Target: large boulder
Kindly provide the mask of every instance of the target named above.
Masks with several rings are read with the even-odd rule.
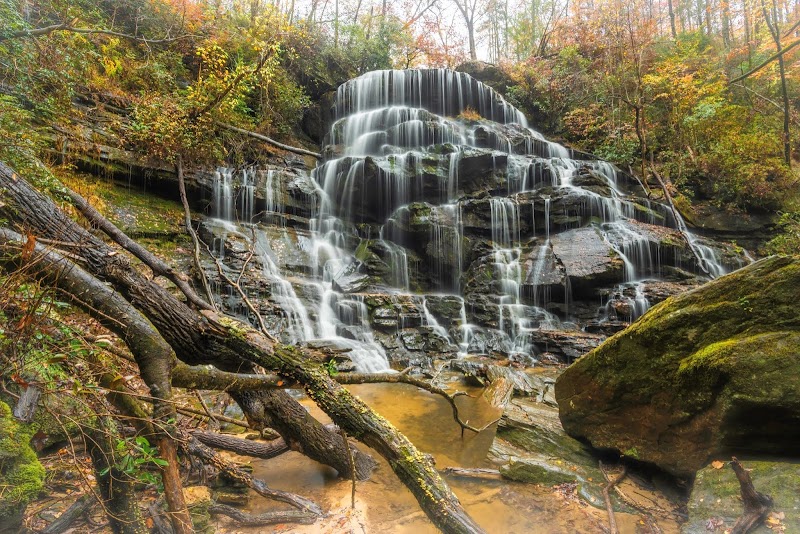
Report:
[[[555,385],[563,428],[572,436],[589,441],[595,447],[612,449],[658,466],[678,476],[691,475],[706,463],[710,455],[737,452],[796,455],[800,431],[800,316],[797,312],[797,289],[800,285],[800,257],[770,257],[694,290],[663,301],[629,328],[611,338],[567,369]]]

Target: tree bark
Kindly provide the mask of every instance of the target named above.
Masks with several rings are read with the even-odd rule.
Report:
[[[773,504],[773,499],[769,496],[756,491],[750,476],[748,472],[734,456],[730,463],[731,467],[734,471],[740,484],[741,497],[744,509],[743,515],[738,519],[731,532],[733,534],[746,534],[759,525],[764,521],[772,508]]]
[[[22,260],[16,252],[22,249],[24,241],[21,235],[4,228],[0,228],[0,242],[7,254],[0,259],[4,265],[20,261],[24,263],[30,274],[60,289],[80,307],[125,341],[134,356],[141,376],[155,401],[153,417],[156,421],[154,439],[161,456],[167,463],[161,470],[167,500],[176,534],[187,534],[193,532],[190,517],[183,498],[182,486],[177,468],[178,464],[176,449],[170,431],[176,418],[175,408],[171,401],[171,389],[170,376],[175,357],[173,350],[163,339],[144,316],[117,293],[103,284],[93,276],[56,253],[45,249],[41,244],[37,243],[27,260]]]
[[[37,233],[55,239],[84,245],[75,250],[91,272],[108,280],[137,308],[144,313],[172,347],[180,359],[187,363],[223,362],[234,368],[244,360],[276,372],[303,385],[311,398],[346,432],[374,449],[387,459],[393,470],[414,495],[422,508],[434,524],[446,533],[474,533],[483,531],[464,510],[459,501],[435,469],[430,458],[418,451],[411,442],[384,419],[334,381],[312,358],[318,350],[276,345],[261,333],[238,321],[209,312],[195,312],[163,288],[139,274],[124,257],[66,217],[53,203],[5,165],[0,163],[0,186],[6,190],[5,204],[0,206],[0,215]]]
[[[772,18],[769,14],[763,0],[762,1],[762,9],[765,20],[777,49],[782,100],[783,100],[783,129],[782,138],[784,150],[784,159],[786,164],[791,167],[790,122],[790,105],[786,81],[784,51],[782,46],[776,5],[774,0],[773,1]]]
[[[269,459],[274,458],[290,450],[284,439],[280,438],[273,440],[268,443],[263,443],[247,439],[243,439],[227,435],[204,431],[194,431],[191,435],[203,444],[216,449],[220,449],[251,457],[263,459]]]
[[[675,15],[673,7],[673,0],[668,0],[668,8],[670,23],[671,35],[673,39],[677,39],[677,35],[675,19]]]

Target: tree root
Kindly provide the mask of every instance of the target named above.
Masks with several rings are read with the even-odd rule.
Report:
[[[609,481],[604,487],[602,491],[604,498],[609,521],[609,525],[611,534],[618,534],[619,532],[617,527],[615,515],[609,492],[619,484],[627,475],[627,468],[623,465],[623,471],[614,479]],[[604,469],[602,461],[599,462],[599,467],[604,476],[608,479]]]
[[[186,453],[200,458],[203,462],[213,466],[231,478],[246,485],[264,497],[286,503],[304,512],[319,516],[323,515],[323,511],[317,504],[310,500],[298,495],[269,488],[266,483],[241,469],[234,464],[225,460],[216,452],[202,444],[198,439],[188,435],[182,437],[181,445]]]
[[[737,520],[730,534],[746,534],[762,523],[767,517],[773,506],[773,499],[768,495],[756,491],[748,471],[742,465],[736,457],[732,457],[730,464],[740,484],[741,497],[744,508],[743,515]]]

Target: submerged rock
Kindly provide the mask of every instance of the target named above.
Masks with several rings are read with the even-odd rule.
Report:
[[[733,470],[726,464],[721,467],[708,466],[698,471],[687,506],[689,515],[688,520],[680,531],[685,534],[712,532],[723,532],[731,528],[743,513],[740,485]],[[749,472],[755,490],[772,497],[775,506],[769,520],[769,526],[763,525],[751,531],[755,534],[767,534],[771,532],[800,532],[800,489],[797,484],[800,479],[800,464],[796,459],[784,461],[777,460],[763,461],[741,459],[742,464]]]
[[[800,431],[800,316],[797,312],[797,289],[800,285],[800,258],[771,257],[689,292],[665,300],[637,322],[573,364],[559,378],[555,389],[565,431],[600,448],[615,449],[626,455],[654,464],[678,476],[689,476],[704,465],[710,456],[732,451],[771,454],[796,454]]]
[[[498,426],[496,437],[489,452],[489,459],[501,465],[500,470],[503,476],[513,480],[550,486],[566,483],[577,483],[579,495],[593,505],[599,507],[605,506],[602,491],[605,481],[596,459],[585,445],[565,434],[560,425],[557,409],[530,398],[514,398],[507,406]]]

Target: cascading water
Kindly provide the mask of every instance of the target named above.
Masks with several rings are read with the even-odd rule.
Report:
[[[322,160],[311,176],[313,204],[308,217],[308,235],[297,248],[305,259],[302,273],[288,274],[270,237],[261,230],[240,233],[255,236],[255,251],[270,286],[269,298],[282,312],[283,338],[294,343],[324,339],[346,349],[360,371],[377,371],[389,368],[387,350],[399,351],[396,335],[408,350],[419,350],[417,340],[401,333],[417,324],[442,339],[461,357],[471,351],[499,350],[527,362],[538,353],[536,333],[568,327],[573,288],[583,300],[604,298],[581,285],[581,277],[601,268],[581,263],[594,259],[605,269],[601,277],[613,298],[599,318],[613,314],[632,321],[649,307],[645,284],[662,276],[664,260],[677,268],[692,262],[654,239],[655,228],[678,228],[699,261],[698,270],[714,277],[726,272],[711,249],[697,242],[666,206],[630,192],[632,183],[607,162],[594,160],[550,141],[527,126],[525,116],[488,87],[465,74],[439,69],[370,72],[339,87],[333,109],[335,114]],[[243,173],[237,197],[231,172],[222,169],[215,175],[213,216],[221,219],[259,222],[254,192],[263,191],[263,222],[271,224],[282,248],[288,240],[285,182],[276,170]],[[588,239],[593,253],[574,250]],[[459,306],[442,308],[441,301],[448,298]]]

